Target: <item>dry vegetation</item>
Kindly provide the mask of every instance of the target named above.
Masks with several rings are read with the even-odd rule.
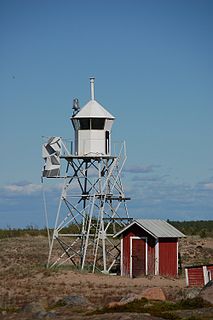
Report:
[[[183,265],[193,265],[206,264],[213,263],[213,238],[201,238],[198,236],[189,236],[191,237],[184,238],[180,240],[179,245],[179,250],[181,254],[181,258],[183,263]]]
[[[24,235],[26,236],[0,239],[1,263],[0,282],[0,308],[3,319],[30,319],[27,315],[25,316],[20,310],[27,304],[40,301],[49,310],[56,309],[57,319],[80,319],[79,310],[73,317],[73,311],[66,307],[60,304],[60,299],[66,296],[75,295],[82,295],[89,300],[91,304],[85,311],[89,312],[105,306],[112,301],[118,301],[130,294],[140,294],[147,287],[161,287],[166,294],[167,299],[177,300],[184,296],[186,290],[185,285],[185,280],[182,275],[177,279],[168,279],[160,277],[147,277],[134,279],[122,278],[119,276],[107,276],[100,274],[95,274],[81,273],[70,268],[64,268],[52,270],[46,269],[45,265],[47,260],[48,248],[47,238],[41,235],[36,237]],[[191,238],[181,240],[180,247],[182,254],[182,264],[186,264],[207,262],[212,263],[213,251],[213,239],[201,239],[197,237],[189,237]],[[102,315],[89,315],[87,319],[104,319]],[[120,319],[126,319],[122,315]],[[118,314],[116,318],[111,319],[119,319]],[[108,314],[106,319],[110,319]],[[127,319],[136,319],[136,317]]]

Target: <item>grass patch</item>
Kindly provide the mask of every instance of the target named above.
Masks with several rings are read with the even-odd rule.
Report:
[[[124,305],[119,305],[109,308],[110,307],[105,307],[94,313],[120,313],[124,312],[135,313],[148,313],[152,315],[152,316],[161,317],[165,319],[176,320],[182,319],[181,317],[174,313],[174,311],[179,310],[189,310],[194,309],[211,307],[212,305],[210,303],[206,302],[201,298],[197,298],[182,300],[179,302],[175,303],[167,301],[149,301],[143,297],[142,299],[134,301]],[[199,320],[199,318],[190,317],[185,320]]]
[[[205,301],[200,297],[196,297],[192,299],[188,299],[182,300],[176,303],[176,308],[177,306],[178,310],[195,309],[209,307],[213,306],[212,305],[206,301]]]
[[[47,237],[47,233],[46,229],[38,229],[32,226],[29,226],[25,228],[17,228],[19,229],[12,228],[4,229],[0,229],[0,239],[11,238],[19,237],[34,236],[42,236]]]
[[[0,307],[0,315],[2,313],[3,315],[4,312],[9,313],[15,313],[20,311],[20,308],[13,306],[9,306],[4,308]]]
[[[63,307],[67,305],[65,302],[66,301],[64,301],[61,299],[59,300],[48,308],[51,310],[52,309]]]

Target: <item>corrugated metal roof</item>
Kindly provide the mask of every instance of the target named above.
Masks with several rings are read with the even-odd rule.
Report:
[[[95,100],[91,100],[72,118],[102,118],[111,119],[115,119],[104,107]]]
[[[184,237],[185,235],[170,224],[163,220],[151,219],[136,219],[137,222],[144,228],[148,231],[150,232],[158,238],[175,237],[173,238],[180,237]]]
[[[163,220],[155,219],[135,219],[132,223],[128,225],[122,230],[117,233],[114,237],[116,237],[123,233],[126,230],[131,227],[135,223],[141,227],[154,237],[157,238],[176,238],[185,237],[185,235],[170,224]]]

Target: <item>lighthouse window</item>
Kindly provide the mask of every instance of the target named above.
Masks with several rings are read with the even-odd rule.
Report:
[[[103,130],[105,125],[105,119],[103,118],[91,118],[93,119],[85,118],[81,118],[78,120],[80,124],[80,130],[91,130],[89,129],[96,130]]]
[[[89,130],[90,128],[90,119],[86,118],[81,118],[80,120],[79,118],[80,124],[80,129],[83,130]]]
[[[100,130],[104,129],[105,121],[105,119],[101,118],[94,118],[92,119],[91,120],[91,128],[95,130]]]

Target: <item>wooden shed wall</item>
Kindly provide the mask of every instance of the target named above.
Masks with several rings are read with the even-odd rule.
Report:
[[[132,232],[130,232],[128,233],[123,235],[123,266],[122,271],[123,269],[123,275],[130,275],[130,237],[134,235]]]
[[[203,286],[204,284],[204,280],[203,267],[201,266],[198,267],[188,268],[188,285],[191,286]]]
[[[159,273],[160,275],[171,276],[177,276],[178,270],[177,260],[178,258],[177,247],[178,239],[176,238],[161,238],[163,239],[159,239]]]
[[[149,236],[148,239],[148,274],[153,275],[155,274],[155,246],[156,242],[155,238]]]
[[[148,274],[154,274],[155,268],[155,241],[154,237],[150,236],[146,231],[141,229],[138,225],[134,225],[133,226],[123,233],[123,275],[130,275],[130,238],[134,236],[143,237],[147,238],[148,254]]]
[[[206,285],[210,280],[213,280],[213,264],[209,264],[211,265],[203,265],[187,267],[185,268],[186,276],[186,282],[187,286],[198,286],[198,287]]]
[[[207,265],[207,269],[209,273],[210,280],[213,280],[213,265]]]

